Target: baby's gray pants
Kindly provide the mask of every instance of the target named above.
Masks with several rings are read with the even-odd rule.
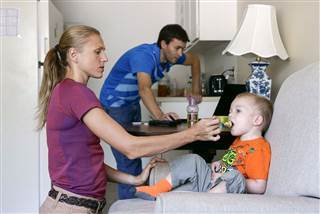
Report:
[[[188,154],[179,157],[173,161],[169,162],[170,171],[172,180],[172,185],[174,189],[181,186],[183,187],[178,189],[180,190],[198,192],[207,192],[214,186],[218,184],[222,181],[225,181],[228,194],[229,193],[245,193],[246,189],[246,181],[242,174],[236,169],[229,171],[225,173],[214,183],[212,183],[212,171],[210,166],[206,163],[204,159],[199,156],[195,154]],[[183,185],[187,183],[190,185]]]
[[[212,171],[203,158],[195,154],[189,154],[180,156],[176,159],[168,163],[169,164],[172,180],[173,189],[189,182],[192,184],[187,186],[187,189],[182,189],[187,191],[202,192],[207,192],[212,186],[211,181],[211,177]]]

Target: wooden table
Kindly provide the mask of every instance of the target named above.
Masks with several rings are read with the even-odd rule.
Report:
[[[196,141],[178,148],[176,149],[190,150],[194,153],[198,154],[204,158],[207,162],[211,162],[212,159],[215,154],[216,150],[223,150],[228,148],[231,144],[235,138],[235,137],[230,134],[230,132],[223,132],[219,135],[221,136],[220,140],[216,142],[208,141]],[[145,124],[144,122],[140,124],[134,125],[130,124],[125,126],[125,129],[131,134],[137,136],[147,136],[162,135],[175,133],[187,129],[187,124],[182,124],[175,127],[171,127],[151,126]]]

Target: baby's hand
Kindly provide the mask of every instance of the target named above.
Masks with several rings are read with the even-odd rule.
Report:
[[[212,171],[216,173],[220,171],[222,166],[220,161],[216,161],[211,163],[211,167]]]
[[[214,183],[218,178],[222,176],[223,173],[216,172],[218,173],[214,172],[213,171],[211,178],[212,182]]]

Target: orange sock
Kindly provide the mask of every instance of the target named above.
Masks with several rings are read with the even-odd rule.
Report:
[[[152,196],[155,197],[161,193],[164,192],[168,192],[172,189],[172,185],[165,179],[163,179],[161,180],[152,186],[144,186],[136,187],[136,192],[142,192]]]

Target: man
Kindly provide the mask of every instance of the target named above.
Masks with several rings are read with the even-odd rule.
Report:
[[[200,67],[200,62],[198,57],[190,53],[183,54],[183,52],[189,39],[185,30],[180,26],[176,24],[171,24],[163,27],[160,32],[157,43],[151,44],[143,44],[129,50],[121,56],[112,69],[109,75],[105,81],[100,94],[100,100],[107,113],[114,119],[122,125],[129,124],[134,121],[141,121],[141,112],[139,103],[140,97],[146,107],[155,119],[165,120],[178,119],[178,115],[172,112],[166,113],[162,112],[156,101],[151,89],[152,84],[158,81],[163,77],[165,72],[169,72],[171,66],[175,64],[191,65],[192,75],[192,93],[201,100]],[[141,159],[130,160],[125,156],[113,148],[112,151],[116,160],[118,170],[134,175],[140,174],[142,169],[141,164]],[[135,196],[129,191],[130,186],[121,184],[118,189],[119,199],[133,198]]]

